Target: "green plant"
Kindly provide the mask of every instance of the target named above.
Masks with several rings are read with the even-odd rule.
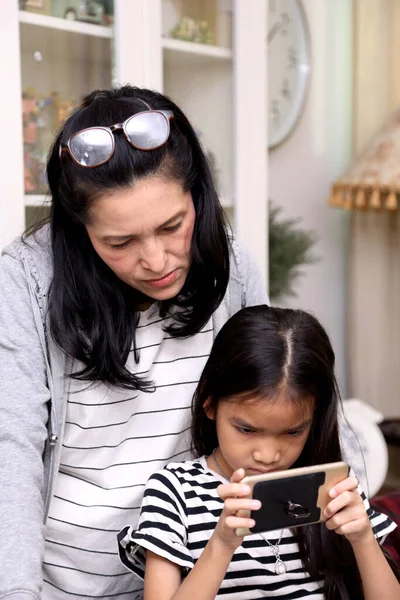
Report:
[[[275,301],[280,300],[285,296],[295,296],[294,287],[295,281],[302,273],[299,267],[318,261],[316,257],[310,253],[317,240],[315,232],[298,228],[301,218],[284,219],[279,217],[283,210],[270,201],[269,206],[269,291],[271,300]]]

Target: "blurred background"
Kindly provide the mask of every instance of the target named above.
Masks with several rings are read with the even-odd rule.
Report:
[[[400,75],[397,65],[400,54],[400,1],[393,0],[2,0],[0,16],[0,58],[2,142],[0,152],[0,248],[49,211],[43,164],[53,136],[80,97],[94,89],[127,83],[163,91],[182,107],[192,121],[210,161],[222,204],[234,231],[257,258],[273,303],[305,309],[315,314],[329,331],[336,354],[338,379],[351,422],[358,428],[373,492],[400,488],[399,460],[400,376],[400,226],[397,202],[400,191]]]

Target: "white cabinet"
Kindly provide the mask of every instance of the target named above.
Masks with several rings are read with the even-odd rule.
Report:
[[[47,188],[43,167],[49,147],[56,132],[69,112],[82,96],[97,88],[106,88],[111,86],[112,58],[111,45],[112,30],[110,27],[34,13],[22,9],[19,13],[20,49],[20,66],[22,93],[23,143],[24,151],[24,180],[25,204],[29,206],[41,204]],[[71,8],[66,8],[66,15],[73,14]]]
[[[221,201],[238,236],[256,256],[263,272],[267,276],[267,146],[266,55],[267,7],[263,0],[114,0],[114,17],[101,24],[90,22],[99,18],[66,13],[66,2],[59,0],[27,0],[25,10],[19,10],[18,0],[3,0],[0,24],[0,50],[7,59],[1,62],[0,76],[6,84],[0,100],[0,108],[5,119],[3,137],[11,141],[3,150],[0,171],[3,188],[1,199],[0,247],[22,230],[25,223],[25,207],[44,205],[46,186],[41,165],[53,135],[68,110],[83,94],[100,87],[109,87],[114,83],[129,83],[163,91],[181,106],[193,123],[212,164]],[[72,6],[98,5],[96,2],[71,2]]]

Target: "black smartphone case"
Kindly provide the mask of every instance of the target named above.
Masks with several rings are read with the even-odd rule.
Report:
[[[250,529],[251,533],[257,533],[285,528],[290,528],[320,521],[321,511],[317,504],[318,495],[320,486],[324,484],[326,475],[324,471],[320,472],[256,483],[253,490],[253,498],[261,501],[262,505],[259,510],[251,512],[251,518],[255,520],[256,525]]]

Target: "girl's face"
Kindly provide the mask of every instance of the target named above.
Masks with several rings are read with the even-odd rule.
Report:
[[[192,260],[191,245],[195,219],[195,212],[191,193],[185,191],[180,183],[154,176],[137,182],[130,188],[111,192],[100,196],[93,204],[89,212],[89,222],[86,227],[89,236],[95,250],[101,258],[122,281],[154,300],[164,300],[173,298],[180,292],[185,282]]]
[[[256,397],[244,401],[239,398],[220,401],[215,411],[206,408],[207,417],[215,419],[219,446],[216,452],[216,457],[225,474],[230,478],[233,472],[239,468],[244,468],[246,475],[254,475],[291,468],[302,452],[310,430],[315,406],[315,399],[311,397],[303,398],[300,402],[294,401],[283,391],[272,398]],[[215,471],[215,465],[211,459],[209,465]]]

